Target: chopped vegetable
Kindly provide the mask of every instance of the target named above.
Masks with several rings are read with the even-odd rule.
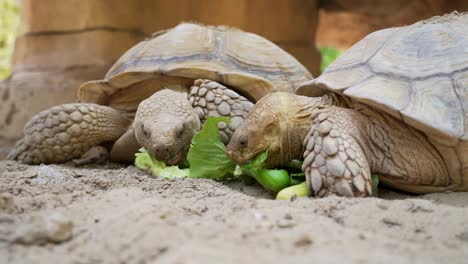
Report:
[[[268,150],[260,154],[249,163],[241,167],[243,173],[256,179],[256,181],[260,184],[266,189],[275,192],[277,192],[285,188],[290,185],[290,180],[288,172],[285,170],[269,170],[265,169],[266,165],[265,163],[268,155]]]
[[[257,181],[259,183],[266,189],[272,191],[276,193],[290,185],[290,181],[288,172],[285,170],[278,170],[274,169],[274,170],[261,169],[256,172],[254,177]]]
[[[229,118],[225,117],[209,117],[204,124],[201,131],[200,131],[193,137],[191,146],[189,150],[187,158],[190,165],[190,177],[194,178],[198,178],[221,179],[227,176],[233,175],[236,165],[232,160],[228,158],[225,152],[225,146],[219,137],[217,123],[220,122],[229,122]]]
[[[188,177],[195,178],[224,179],[228,176],[235,175],[246,183],[250,182],[254,179],[266,189],[274,192],[278,192],[292,184],[297,184],[304,181],[304,173],[293,173],[289,175],[288,171],[279,169],[270,170],[266,168],[266,162],[268,155],[268,151],[261,153],[250,163],[240,167],[236,166],[235,162],[229,159],[225,152],[225,146],[219,138],[217,122],[229,122],[228,117],[210,117],[204,124],[201,130],[193,137],[191,146],[188,153],[187,158],[189,165],[189,169],[180,169],[176,166],[167,166],[164,162],[154,159],[146,150],[142,149],[136,155],[135,165],[139,168],[145,170],[150,171],[153,175],[166,178],[173,178]],[[300,160],[291,163],[295,169],[300,168],[301,164]]]
[[[305,173],[301,172],[299,173],[290,173],[290,185],[296,185],[301,183],[305,181]]]
[[[153,176],[167,178],[167,179],[178,178],[184,178],[189,176],[189,169],[180,169],[176,166],[168,166],[163,162],[155,159],[143,148],[139,150],[140,152],[135,154],[136,157],[135,162],[135,166],[140,169],[150,172]]]
[[[289,200],[300,197],[307,197],[311,195],[311,192],[309,187],[306,182],[302,182],[302,183],[288,187],[284,189],[279,192],[278,193],[276,197],[277,200]]]

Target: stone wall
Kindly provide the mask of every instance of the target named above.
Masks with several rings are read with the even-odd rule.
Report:
[[[13,72],[10,78],[0,84],[0,138],[17,138],[21,135],[24,124],[35,114],[54,105],[77,101],[76,92],[79,85],[88,80],[101,79],[112,64],[128,49],[155,31],[172,27],[183,21],[195,21],[208,24],[233,26],[259,34],[272,40],[295,56],[317,76],[319,69],[319,55],[315,47],[314,40],[318,14],[317,1],[311,0],[198,0],[118,0],[23,0],[22,5],[20,33],[16,41],[13,62]]]
[[[468,11],[468,0],[462,0],[374,0],[325,0],[320,2],[319,23],[317,31],[317,46],[333,46],[342,49],[346,49],[361,39],[369,33],[380,29],[407,25],[433,16],[446,14],[454,10],[463,11]]]

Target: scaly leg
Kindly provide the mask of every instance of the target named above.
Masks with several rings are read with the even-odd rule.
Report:
[[[316,196],[323,196],[334,193],[344,196],[366,196],[372,194],[371,185],[371,173],[368,161],[355,136],[361,136],[355,127],[352,119],[347,120],[345,115],[338,115],[337,113],[343,111],[346,113],[350,109],[342,109],[334,107],[330,107],[320,111],[321,113],[312,117],[313,122],[304,142],[305,147],[303,167],[302,168],[306,175],[307,181],[310,187],[314,192]]]
[[[189,96],[189,100],[192,105],[199,116],[201,121],[204,122],[209,116],[225,116],[230,118],[230,123],[219,122],[218,125],[220,137],[224,143],[227,143],[234,132],[244,121],[248,113],[253,107],[254,104],[244,97],[223,85],[213,81],[207,80],[196,80],[191,88]]]
[[[115,109],[101,105],[76,103],[78,104],[69,104],[53,107],[40,113],[32,118],[25,126],[24,133],[24,138],[18,142],[13,150],[9,153],[8,158],[30,164],[51,163],[57,163],[66,162],[81,156],[93,147],[107,141],[114,141],[120,137],[127,129],[132,121],[123,116]]]
[[[371,173],[377,173],[383,182],[393,187],[413,192],[424,192],[429,185],[435,190],[441,190],[449,184],[447,169],[440,155],[423,134],[389,115],[381,113],[364,106],[357,109],[348,109],[336,107],[329,107],[322,109],[318,109],[312,114],[313,121],[311,128],[304,141],[305,150],[303,168],[308,184],[317,196],[325,196],[333,193],[345,196],[372,196],[371,181]]]

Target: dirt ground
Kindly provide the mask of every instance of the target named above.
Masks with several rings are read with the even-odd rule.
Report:
[[[244,186],[240,183],[221,183],[209,180],[180,179],[170,180],[150,177],[134,168],[112,164],[78,168],[67,165],[26,166],[12,161],[0,161],[0,263],[244,263],[468,263],[468,193],[444,193],[416,196],[410,196],[382,189],[379,198],[354,199],[331,197],[321,199],[303,198],[292,201],[274,201],[270,194],[255,186]]]

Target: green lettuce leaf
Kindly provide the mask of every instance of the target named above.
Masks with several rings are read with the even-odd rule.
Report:
[[[243,174],[253,177],[257,174],[257,172],[265,168],[266,166],[266,160],[268,156],[268,150],[261,153],[254,158],[251,162],[241,166],[241,171],[242,169]]]
[[[203,125],[202,129],[193,137],[191,146],[188,153],[187,158],[190,165],[190,177],[195,178],[221,179],[227,176],[233,175],[236,165],[232,160],[228,158],[225,152],[225,146],[219,137],[217,123],[222,122],[228,123],[230,118],[224,117],[209,117]]]
[[[150,172],[153,176],[167,178],[167,179],[180,178],[184,178],[189,177],[189,169],[180,169],[176,166],[167,166],[164,162],[157,160],[143,148],[139,150],[141,152],[136,153],[135,166],[140,169],[146,171]]]

